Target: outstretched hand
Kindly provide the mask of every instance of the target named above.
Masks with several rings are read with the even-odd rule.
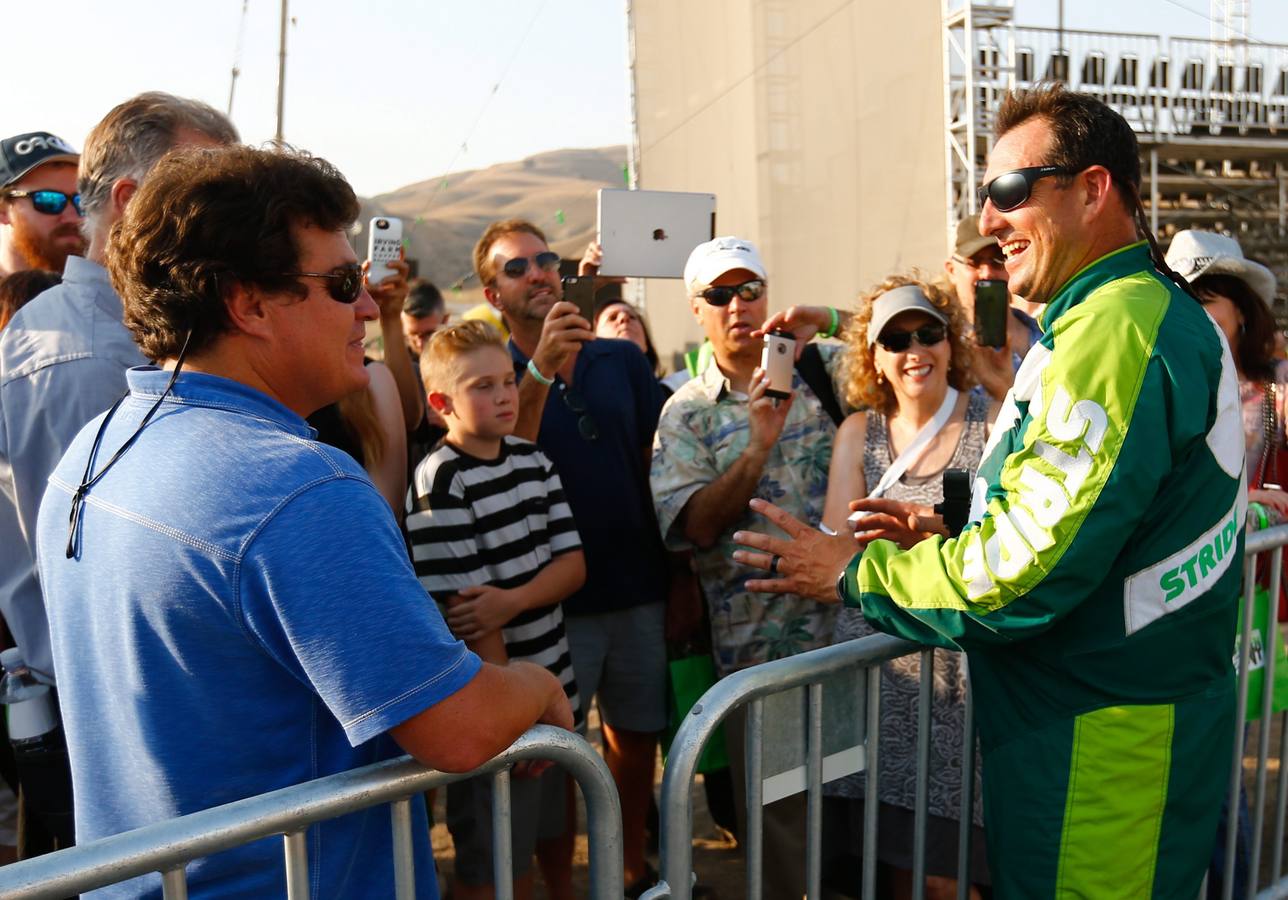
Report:
[[[856,513],[846,520],[853,528],[855,539],[864,545],[878,539],[891,540],[904,549],[909,549],[934,534],[947,536],[948,532],[941,517],[931,507],[885,498],[864,498],[850,502],[849,508]]]
[[[848,535],[829,536],[797,519],[772,503],[757,498],[750,501],[751,508],[788,534],[786,538],[779,538],[758,532],[738,531],[732,536],[735,543],[752,549],[734,551],[733,558],[740,563],[769,572],[777,577],[750,579],[745,584],[749,591],[771,593],[791,593],[825,602],[835,602],[837,598],[835,587],[838,576],[861,549],[861,544]]]

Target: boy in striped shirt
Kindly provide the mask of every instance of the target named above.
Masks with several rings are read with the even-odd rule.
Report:
[[[441,329],[428,341],[420,362],[429,403],[447,422],[448,434],[416,468],[407,520],[416,572],[426,590],[445,607],[444,615],[454,634],[488,662],[526,661],[546,666],[564,685],[579,729],[583,720],[559,602],[582,586],[586,572],[580,539],[553,463],[533,444],[512,436],[518,412],[518,393],[512,361],[497,330],[483,321],[471,320]],[[448,786],[448,823],[456,848],[454,895],[460,900],[492,896],[491,781],[485,776]],[[531,894],[530,862],[538,840],[556,840],[563,832],[565,776],[556,768],[537,778],[512,781],[512,808],[515,896]]]

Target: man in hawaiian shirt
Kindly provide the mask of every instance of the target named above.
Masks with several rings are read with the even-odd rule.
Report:
[[[714,363],[676,392],[664,406],[654,442],[650,479],[659,525],[669,550],[692,550],[711,618],[716,665],[723,675],[763,662],[827,645],[832,638],[834,614],[829,606],[791,594],[757,595],[743,589],[748,570],[733,561],[733,532],[762,525],[747,507],[751,497],[769,497],[805,521],[819,522],[822,516],[835,427],[818,399],[797,372],[791,397],[779,401],[767,396],[768,378],[759,367],[768,300],[765,268],[753,244],[735,237],[721,237],[696,247],[685,266],[684,278],[694,313],[714,351]],[[766,896],[801,896],[804,892],[805,796],[800,793],[765,807]],[[727,727],[740,827],[745,820],[741,709]],[[833,346],[819,346],[827,370],[833,370]]]

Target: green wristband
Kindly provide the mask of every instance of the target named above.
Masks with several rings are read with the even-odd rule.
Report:
[[[828,309],[830,317],[830,322],[828,330],[822,336],[826,338],[831,338],[835,337],[839,328],[839,314],[836,308],[829,306]]]
[[[554,383],[553,379],[545,377],[538,369],[533,360],[529,358],[526,368],[529,374],[539,383],[545,386],[549,386]]]

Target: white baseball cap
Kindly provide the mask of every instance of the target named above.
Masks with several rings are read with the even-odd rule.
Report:
[[[1238,241],[1226,235],[1204,230],[1183,230],[1176,233],[1164,259],[1168,266],[1190,283],[1206,275],[1227,275],[1240,279],[1269,306],[1273,306],[1276,287],[1276,277],[1265,265],[1246,259]]]
[[[762,280],[766,279],[765,267],[754,245],[750,242],[734,236],[722,236],[694,247],[686,263],[683,276],[687,290],[691,295],[709,286],[724,273],[737,269],[745,269],[752,272]]]

